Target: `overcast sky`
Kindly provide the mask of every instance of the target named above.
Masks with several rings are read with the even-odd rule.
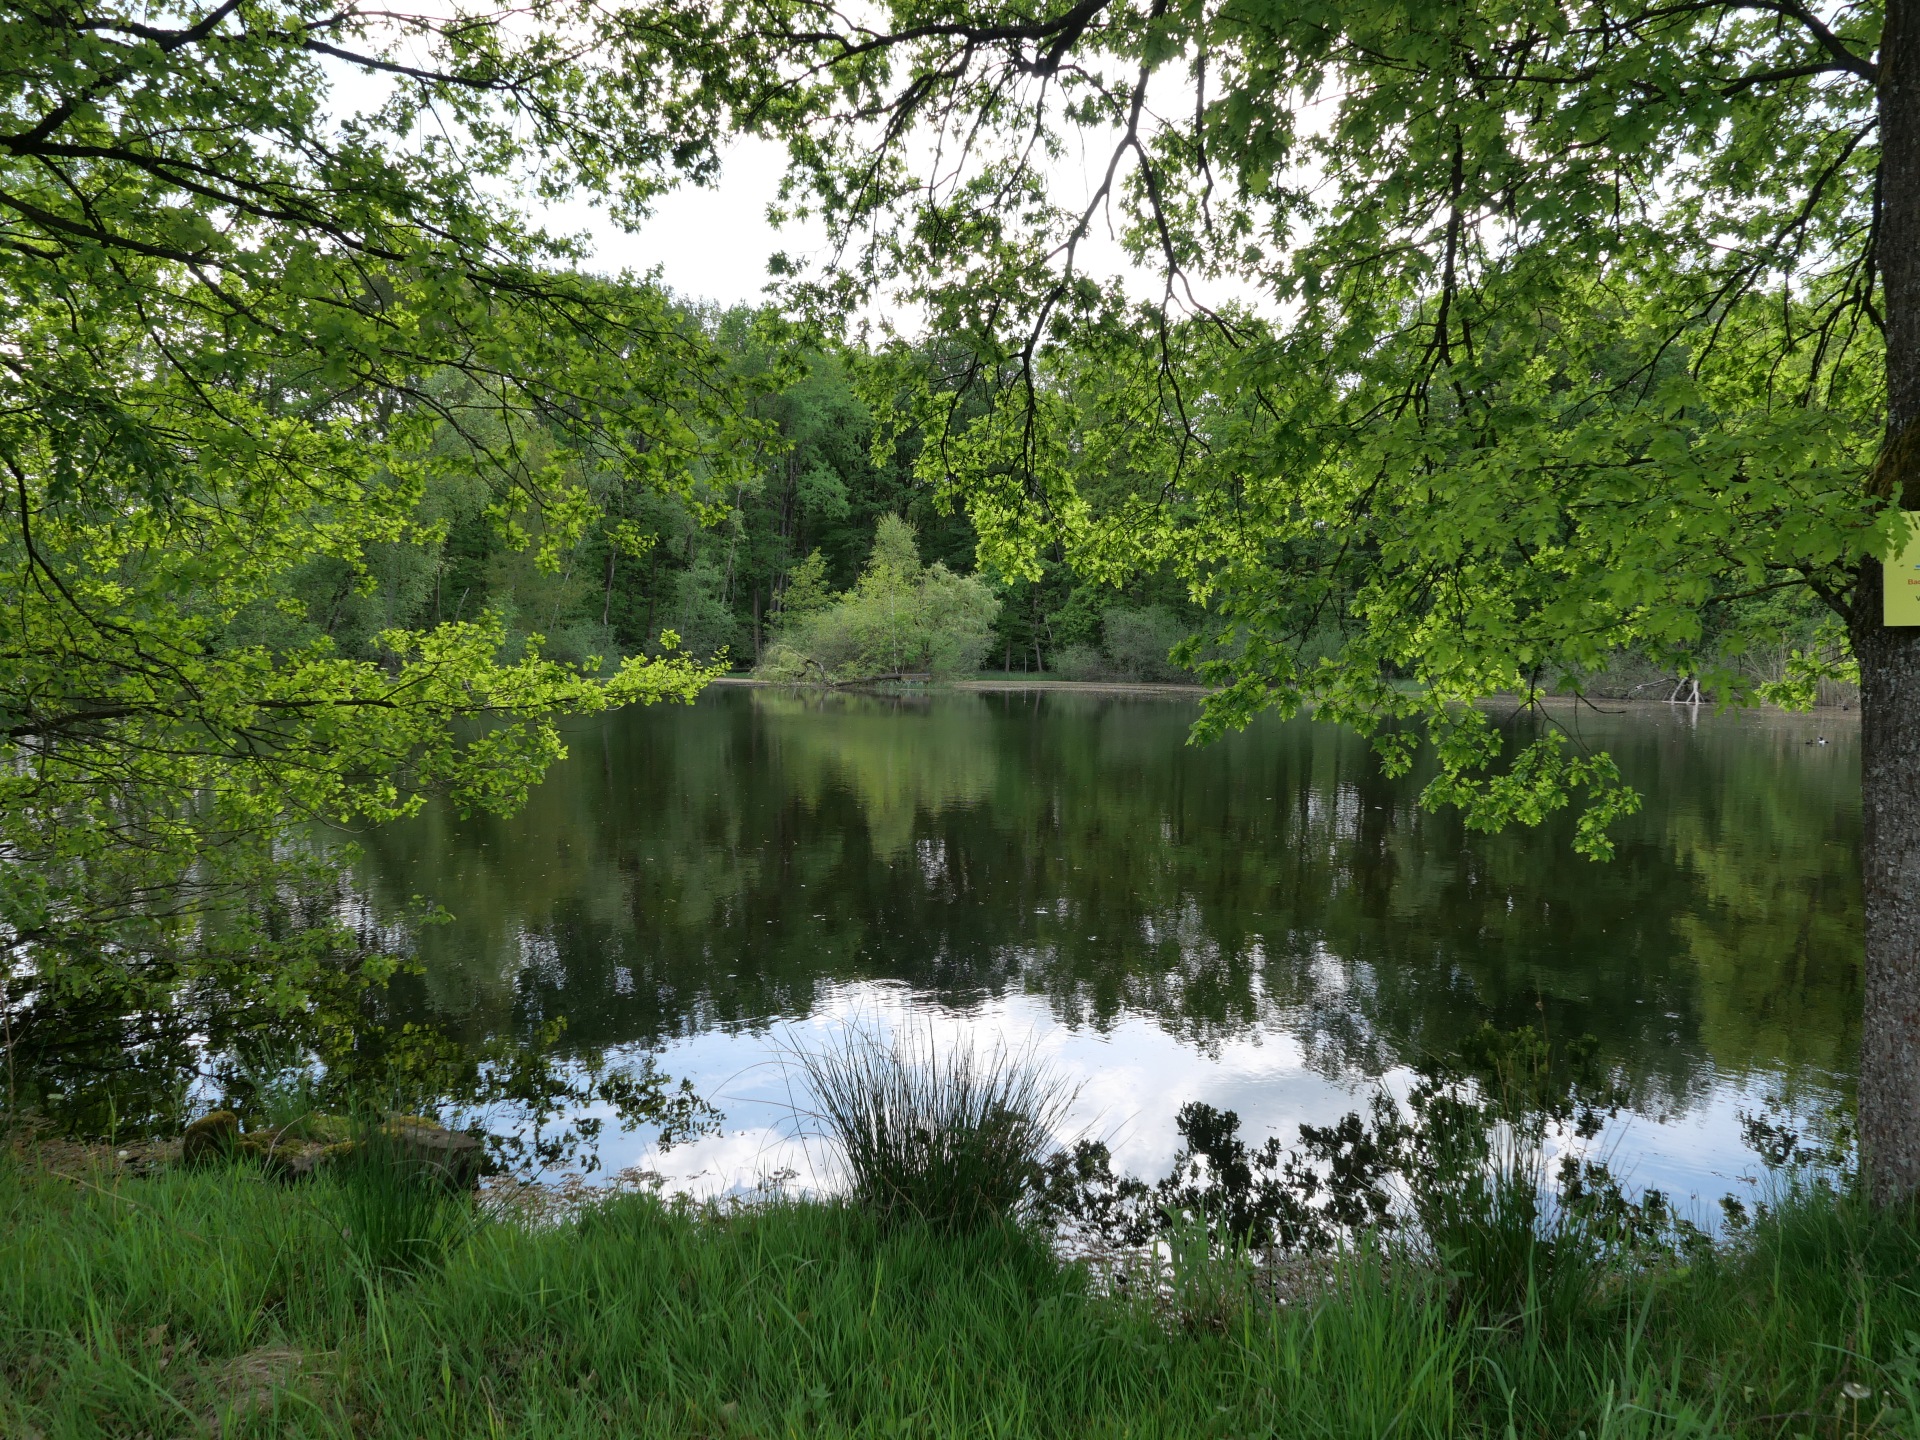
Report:
[[[607,272],[659,270],[661,282],[683,298],[749,305],[767,301],[768,261],[778,251],[799,259],[825,258],[825,228],[817,222],[789,223],[778,230],[765,218],[776,196],[784,165],[784,147],[773,141],[742,137],[728,146],[717,182],[709,187],[684,186],[656,200],[654,212],[636,233],[624,233],[585,197],[529,217],[554,233],[589,234],[596,250],[587,267]],[[1122,275],[1135,299],[1157,298],[1164,282],[1158,273],[1133,265],[1109,230],[1108,217],[1097,217],[1078,250],[1078,268],[1099,278]],[[1057,200],[1075,208],[1084,206],[1105,169],[1104,135],[1094,135],[1089,153],[1077,147],[1046,169]],[[1216,283],[1201,287],[1210,301],[1250,297],[1244,286]],[[906,317],[895,307],[879,300],[867,313],[874,319],[884,314],[899,323]]]
[[[530,213],[527,218],[554,234],[588,236],[594,252],[586,267],[604,273],[657,271],[661,283],[683,299],[712,301],[726,306],[767,302],[768,261],[778,251],[802,261],[825,258],[826,232],[817,222],[790,223],[778,230],[766,219],[784,170],[785,150],[776,142],[741,136],[727,147],[716,183],[705,187],[686,185],[657,199],[653,213],[635,233],[624,232],[585,197]],[[1105,173],[1117,133],[1097,129],[1070,139],[1064,154],[1044,165],[1056,202],[1077,209],[1084,206]],[[1114,217],[1097,216],[1077,252],[1078,269],[1101,280],[1120,275],[1135,300],[1158,299],[1165,280],[1153,269],[1134,266],[1109,230]],[[342,62],[323,60],[336,109],[343,114],[370,111],[386,98],[390,80]],[[1189,278],[1200,298],[1213,305],[1228,300],[1259,305],[1259,296],[1246,285],[1218,280],[1205,283]],[[1190,83],[1182,73],[1159,76],[1171,113],[1191,108]],[[864,310],[868,319],[887,318],[909,334],[919,329],[914,316],[878,297]],[[910,151],[931,157],[930,141],[922,136],[908,143]]]
[[[717,183],[708,187],[685,186],[658,199],[654,213],[637,233],[625,233],[584,197],[563,205],[531,210],[526,217],[555,235],[588,234],[596,250],[588,268],[608,273],[659,269],[662,282],[682,297],[732,304],[757,304],[766,299],[767,263],[777,250],[804,257],[824,246],[824,231],[816,225],[792,225],[779,232],[766,220],[767,208],[777,195],[785,150],[775,143],[743,137],[729,145]],[[341,116],[372,111],[388,98],[390,80],[337,60],[321,59],[335,112]]]
[[[661,198],[639,232],[628,234],[609,222],[605,214],[583,199],[532,217],[556,233],[588,232],[596,246],[592,268],[613,272],[628,268],[640,273],[658,266],[663,284],[685,298],[711,300],[726,305],[759,303],[765,299],[768,260],[778,251],[807,256],[824,245],[824,232],[815,224],[791,224],[778,231],[766,219],[767,208],[777,194],[785,150],[772,142],[747,138],[729,146],[718,183],[711,187],[685,186]]]

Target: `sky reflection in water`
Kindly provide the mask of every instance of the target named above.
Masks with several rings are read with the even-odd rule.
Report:
[[[631,713],[577,728],[570,755],[513,820],[461,820],[439,811],[370,836],[363,876],[390,914],[415,894],[441,902],[457,918],[419,934],[425,974],[401,999],[486,1034],[565,1014],[571,1043],[597,1048],[664,1046],[667,1070],[690,1078],[727,1113],[727,1133],[661,1155],[646,1134],[608,1134],[601,1156],[608,1171],[640,1163],[700,1192],[740,1187],[781,1169],[815,1173],[793,1138],[780,1050],[817,1042],[839,1023],[892,1024],[911,1014],[948,1032],[1031,1045],[1081,1091],[1071,1124],[1109,1140],[1124,1167],[1157,1176],[1177,1149],[1173,1113],[1190,1098],[1238,1110],[1252,1138],[1338,1117],[1381,1082],[1404,1090],[1407,1066],[1489,1020],[1595,1035],[1632,1087],[1639,1114],[1607,1139],[1635,1181],[1713,1199],[1753,1171],[1735,1117],[1741,1108],[1808,1112],[1845,1100],[1857,1046],[1859,924],[1857,731],[1848,717],[1715,716],[1659,706],[1559,717],[1615,756],[1648,805],[1618,830],[1619,856],[1601,867],[1572,854],[1565,818],[1536,831],[1484,836],[1416,808],[1423,775],[1387,780],[1363,742],[1327,726],[1268,720],[1210,747],[1185,745],[1191,702],[1054,692],[954,693],[897,699],[720,688],[688,707]]]

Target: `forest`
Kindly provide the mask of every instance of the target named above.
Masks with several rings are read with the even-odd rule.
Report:
[[[709,337],[731,373],[754,392],[747,408],[760,425],[737,472],[682,493],[625,482],[611,469],[567,475],[592,501],[592,521],[547,544],[541,522],[504,520],[496,493],[467,474],[430,481],[415,536],[371,548],[364,568],[316,560],[291,582],[311,625],[350,656],[374,658],[383,632],[495,615],[511,649],[537,634],[545,655],[571,665],[662,653],[663,631],[683,654],[774,680],[843,682],[903,671],[959,675],[977,671],[1095,681],[1197,682],[1205,645],[1175,659],[1183,640],[1203,640],[1221,627],[1171,565],[1109,584],[1077,575],[1058,550],[1038,556],[1037,575],[1006,576],[979,565],[979,540],[963,498],[940,493],[915,468],[925,435],[897,419],[900,360],[809,338],[777,313],[675,302],[685,321]],[[855,596],[876,552],[876,532],[890,517],[907,523],[908,562],[979,580],[975,625],[958,624],[959,656],[898,662],[840,639],[800,633],[809,618]],[[1779,682],[1795,650],[1832,649],[1810,596],[1791,594],[1737,602],[1727,630],[1776,630],[1777,643],[1728,658],[1754,683]],[[1623,647],[1590,671],[1558,677],[1556,688],[1609,698],[1663,699],[1701,691],[1655,657]],[[1333,617],[1314,641],[1327,654],[1339,649],[1342,627]],[[1827,681],[1824,703],[1850,703],[1852,686]],[[937,369],[936,356],[922,352],[907,362],[919,372]],[[809,664],[812,650],[829,657],[825,667]]]
[[[315,561],[291,581],[312,626],[353,657],[373,657],[382,633],[496,614],[512,646],[538,634],[548,657],[571,663],[661,652],[661,632],[673,632],[680,652],[739,671],[757,670],[797,621],[854,590],[874,551],[877,527],[888,516],[907,522],[917,563],[974,576],[978,539],[962,502],[948,502],[915,474],[919,431],[883,429],[888,374],[855,347],[811,344],[775,313],[679,305],[685,321],[708,336],[731,373],[755,392],[747,408],[760,425],[737,472],[682,493],[634,484],[608,469],[566,476],[593,500],[593,522],[548,545],[540,521],[502,522],[496,494],[467,474],[435,477],[421,499],[422,533],[372,548],[363,571],[339,561]],[[1125,587],[1080,582],[1056,555],[1036,579],[981,576],[990,629],[970,640],[965,666],[939,665],[942,674],[981,669],[1085,679],[1192,679],[1167,656],[1204,615],[1172,573],[1140,577]],[[798,661],[790,661],[782,678],[815,679]]]
[[[1920,623],[1920,287],[1920,0],[895,0],[844,8],[808,0],[0,0],[0,1431],[17,1436],[732,1435],[1913,1436],[1920,1425]],[[777,157],[760,216],[792,244],[752,260],[757,302],[683,294],[669,268],[608,258],[754,149]],[[773,1074],[811,1177],[725,1109]],[[1115,1170],[1127,1125],[1151,1112],[1167,1166]],[[602,1148],[640,1135],[619,1178],[589,1182]],[[1081,1094],[1133,1112],[1069,1124]],[[720,225],[692,240],[744,264]]]

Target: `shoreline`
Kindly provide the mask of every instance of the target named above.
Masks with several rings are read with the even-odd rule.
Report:
[[[93,1170],[57,1174],[18,1154],[0,1157],[0,1432],[16,1435],[268,1435],[313,1440],[476,1440],[496,1436],[998,1435],[1029,1440],[1075,1435],[1207,1437],[1291,1432],[1495,1439],[1513,1433],[1595,1434],[1618,1422],[1623,1393],[1682,1432],[1775,1440],[1781,1412],[1856,1420],[1831,1434],[1909,1435],[1920,1418],[1920,1359],[1899,1338],[1919,1331],[1912,1222],[1830,1191],[1803,1191],[1750,1223],[1738,1240],[1687,1260],[1630,1254],[1546,1273],[1551,1290],[1473,1287],[1381,1237],[1323,1257],[1272,1257],[1264,1265],[1190,1249],[1112,1284],[1088,1261],[1063,1260],[1026,1227],[884,1224],[852,1205],[787,1201],[752,1210],[675,1206],[635,1193],[598,1201],[559,1223],[528,1226],[460,1199],[318,1179],[296,1192],[243,1164],[130,1178]]]
[[[954,691],[984,694],[1034,691],[1126,697],[1197,700],[1219,693],[1219,689],[1194,682],[1084,681],[1045,676],[1012,676],[1004,678],[978,675],[969,678],[916,682],[909,688],[921,692]],[[1753,713],[1774,718],[1845,720],[1858,724],[1858,705],[1817,705],[1806,711],[1788,710],[1769,703],[1721,708],[1706,699],[1698,702],[1576,696],[1552,693],[1539,695],[1535,701],[1545,707],[1592,711],[1599,714],[1664,713],[1716,717]],[[884,688],[891,693],[907,688],[896,682],[849,683],[840,685],[768,680],[745,674],[727,674],[707,682],[711,686],[808,691],[822,693],[870,693]],[[1482,707],[1518,707],[1522,702],[1518,695],[1503,692],[1474,702]]]

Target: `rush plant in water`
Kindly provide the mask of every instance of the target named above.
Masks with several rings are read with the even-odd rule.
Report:
[[[802,1113],[835,1146],[850,1196],[886,1220],[912,1219],[959,1232],[1013,1219],[1027,1202],[1040,1164],[1056,1146],[1055,1135],[1074,1096],[1030,1054],[999,1043],[987,1050],[972,1044],[942,1046],[930,1029],[911,1026],[889,1034],[850,1026],[823,1048],[795,1051],[794,1064],[812,1099]]]

